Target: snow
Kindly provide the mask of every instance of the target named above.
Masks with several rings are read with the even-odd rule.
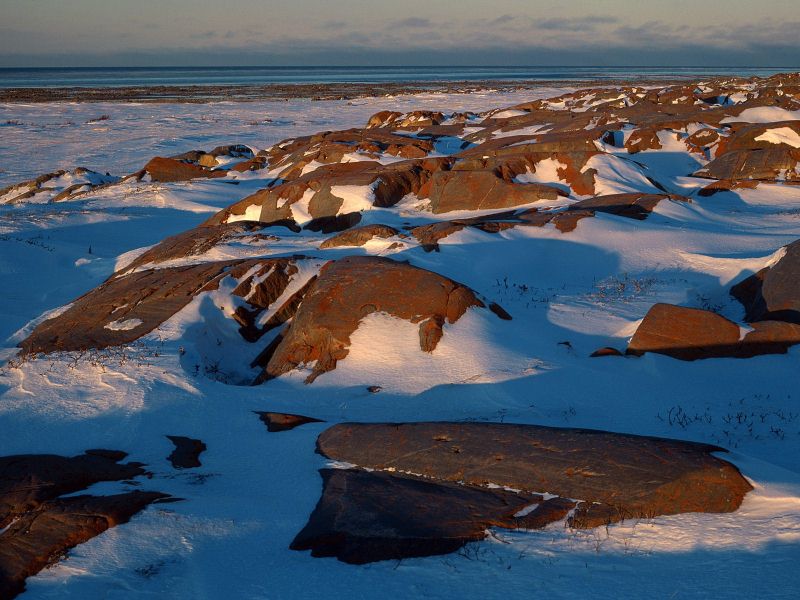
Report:
[[[762,134],[754,139],[757,141],[764,141],[773,144],[785,144],[796,148],[800,148],[800,135],[794,130],[788,127],[781,127],[779,128],[768,129]]]
[[[726,117],[719,122],[723,123],[736,122],[759,123],[768,123],[800,119],[800,110],[796,111],[792,111],[774,106],[763,106],[761,107],[748,108],[744,110],[736,117]]]
[[[441,253],[425,253],[411,238],[392,251],[385,239],[361,247],[319,250],[322,234],[273,230],[281,239],[249,244],[233,241],[175,265],[208,259],[305,255],[282,298],[261,317],[261,324],[329,260],[351,254],[384,254],[449,276],[503,306],[514,318],[503,322],[485,309],[471,308],[455,323],[447,323],[438,346],[430,355],[419,349],[418,325],[380,313],[367,314],[353,334],[348,355],[309,386],[301,370],[259,386],[247,385],[257,372],[248,365],[264,346],[243,341],[232,318],[234,279],[224,277],[218,290],[203,293],[136,345],[120,353],[58,354],[0,368],[0,455],[49,452],[73,455],[90,448],[122,449],[154,473],[136,488],[170,493],[185,500],[152,508],[69,552],[69,559],[29,579],[25,598],[230,597],[276,598],[401,597],[572,598],[795,597],[800,581],[800,472],[799,347],[783,355],[684,362],[661,356],[589,359],[590,352],[607,345],[621,349],[654,302],[711,307],[740,324],[745,311],[728,293],[729,286],[781,258],[783,245],[800,238],[800,188],[769,184],[702,197],[696,194],[708,181],[687,176],[696,160],[674,132],[664,132],[664,150],[629,155],[617,147],[590,159],[598,194],[638,191],[660,193],[647,176],[694,201],[661,203],[645,222],[598,214],[566,235],[551,227],[519,227],[495,235],[468,228],[441,241]],[[452,555],[353,566],[287,549],[318,501],[325,459],[314,452],[318,433],[337,421],[473,420],[596,428],[720,444],[755,487],[735,514],[678,514],[577,532],[558,522],[538,531],[493,530],[489,538]],[[197,225],[217,211],[263,187],[271,175],[257,172],[235,180],[200,180],[186,184],[124,183],[59,205],[29,204],[0,208],[0,329],[6,359],[36,323],[54,315],[161,239]],[[483,110],[534,99],[529,91],[518,94],[442,95],[351,101],[192,105],[60,104],[1,106],[0,119],[22,120],[17,140],[1,139],[6,183],[75,164],[118,173],[137,169],[151,156],[234,142],[261,148],[287,136],[365,124],[368,115],[384,108]],[[402,228],[432,219],[410,197],[389,210],[370,206],[363,221]],[[199,469],[174,471],[166,460],[172,447],[165,434],[201,438],[208,446]],[[325,421],[278,434],[268,433],[253,411],[302,413]],[[345,200],[340,212],[369,208],[370,186],[338,186],[331,192]],[[548,159],[518,181],[559,183],[557,161]],[[103,136],[63,123],[108,113]],[[306,195],[290,208],[300,223],[310,220]],[[89,490],[99,494],[135,488],[126,483],[104,483]],[[758,108],[744,118],[785,120],[787,116]],[[123,317],[106,325],[121,330],[139,325]],[[272,124],[246,125],[269,114]]]
[[[133,319],[118,320],[108,323],[103,328],[108,329],[114,331],[123,331],[132,330],[138,327],[143,324],[142,320],[135,318],[131,318]]]

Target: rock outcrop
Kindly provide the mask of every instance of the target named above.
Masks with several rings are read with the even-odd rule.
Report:
[[[128,521],[134,515],[153,502],[168,500],[169,496],[161,493],[137,491],[107,496],[84,495],[63,497],[86,488],[97,482],[126,480],[146,474],[140,463],[118,463],[127,455],[123,452],[104,450],[90,450],[83,455],[68,457],[53,455],[23,455],[0,457],[0,528],[2,539],[0,546],[0,598],[12,598],[24,590],[25,579],[60,559],[69,549],[98,535],[109,528]]]
[[[683,360],[729,357],[744,358],[765,354],[785,353],[790,346],[800,343],[800,325],[778,321],[762,321],[750,323],[743,327],[717,314],[710,311],[664,304],[656,304],[650,309],[629,343],[626,354],[639,355],[649,352],[659,353]]]
[[[308,523],[291,544],[294,550],[311,550],[313,556],[334,556],[346,562],[358,563],[452,552],[470,541],[484,539],[487,527],[534,528],[567,518],[572,527],[591,527],[631,518],[646,518],[690,512],[730,512],[736,510],[751,487],[733,465],[712,455],[722,448],[698,443],[589,430],[494,423],[421,422],[417,423],[347,423],[334,426],[319,435],[317,449],[323,456],[368,470],[323,470],[323,494]]]
[[[322,422],[321,420],[314,418],[296,414],[260,411],[256,412],[262,422],[266,425],[269,432],[278,432],[290,430],[305,424],[317,422]]]
[[[443,324],[456,322],[468,308],[485,306],[472,290],[438,274],[403,263],[376,257],[348,257],[325,265],[305,296],[293,320],[266,364],[265,373],[266,378],[278,376],[304,364],[313,365],[312,372],[307,379],[309,383],[322,374],[335,368],[336,362],[347,356],[351,335],[356,329],[361,319],[371,313],[381,312],[419,324],[421,351],[432,352],[443,334]]]

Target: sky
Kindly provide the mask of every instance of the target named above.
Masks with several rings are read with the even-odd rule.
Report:
[[[415,65],[604,66],[751,66],[800,68],[800,0],[451,0],[0,0],[0,67],[51,66],[256,66],[362,65],[367,66]]]

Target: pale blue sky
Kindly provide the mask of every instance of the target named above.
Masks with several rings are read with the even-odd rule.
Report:
[[[800,0],[595,0],[591,1],[501,0],[0,0],[0,66],[225,65],[574,65],[755,66],[800,67]]]

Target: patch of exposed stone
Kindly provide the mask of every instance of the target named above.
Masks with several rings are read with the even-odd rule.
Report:
[[[60,170],[55,172],[42,175],[32,180],[13,185],[0,189],[0,204],[15,204],[23,202],[57,202],[73,199],[87,192],[98,189],[119,181],[120,177],[105,175],[80,167],[70,171]]]
[[[91,450],[82,455],[71,457],[52,455],[23,455],[0,457],[0,527],[2,539],[0,546],[0,598],[11,598],[24,591],[26,578],[59,560],[69,549],[98,535],[107,529],[128,521],[134,515],[152,503],[166,500],[170,497],[162,493],[137,491],[107,496],[84,495],[63,497],[86,488],[99,481],[121,481],[147,474],[140,463],[119,463],[127,455],[123,452],[104,450]]]
[[[310,423],[323,422],[319,419],[296,414],[261,411],[255,411],[261,421],[266,425],[269,432],[280,432],[290,430],[302,425]]]
[[[243,336],[257,339],[264,331],[253,324],[259,314],[280,296],[296,270],[293,259],[250,259],[207,263],[176,267],[138,271],[111,278],[101,285],[73,302],[69,308],[54,318],[43,321],[19,345],[25,353],[47,353],[55,351],[75,351],[128,344],[150,332],[183,308],[200,293],[217,289],[221,280],[229,276],[240,281],[233,293],[246,301],[249,307],[240,305],[232,316],[240,322]],[[279,323],[281,318],[279,309],[274,318]]]
[[[742,326],[711,311],[657,303],[650,309],[629,343],[627,353],[637,355],[652,352],[663,354],[684,360],[725,357],[746,358],[759,355],[785,353],[792,346],[800,343],[800,240],[785,247],[783,255],[773,264],[733,286],[730,291],[744,306],[746,323]]]
[[[305,528],[297,535],[290,548],[311,551],[313,556],[334,556],[343,561],[358,564],[380,560],[448,553],[486,536],[487,527],[535,529],[565,518],[571,527],[589,528],[622,520],[692,512],[730,512],[736,510],[751,487],[733,465],[712,455],[721,448],[698,443],[589,430],[492,423],[422,422],[418,423],[347,423],[334,426],[319,435],[317,447],[322,456],[366,469],[323,469],[323,493]]]
[[[167,458],[175,469],[182,469],[195,468],[201,466],[199,458],[200,454],[206,450],[208,446],[200,440],[183,436],[174,436],[168,435],[167,437],[173,444],[175,448]]]
[[[483,302],[468,288],[433,272],[384,258],[354,256],[327,263],[309,289],[291,323],[285,331],[265,364],[264,373],[267,378],[276,377],[303,365],[314,365],[307,379],[309,383],[322,374],[335,368],[337,361],[346,357],[349,351],[350,337],[364,317],[372,313],[381,312],[419,324],[420,349],[429,353],[434,350],[443,334],[442,326],[446,323],[454,323],[471,307],[484,307]]]

